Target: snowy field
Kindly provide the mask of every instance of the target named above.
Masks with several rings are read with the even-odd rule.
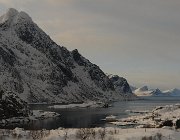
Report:
[[[166,126],[179,129],[180,127],[180,104],[177,104],[173,105],[159,106],[153,109],[152,111],[148,112],[144,112],[144,113],[139,115],[133,116],[126,118],[120,119],[110,123],[120,126],[125,125],[123,126],[130,125],[135,125],[139,127],[146,128],[160,128]]]
[[[180,136],[180,134],[179,130],[172,130],[168,128],[164,128],[159,129],[155,128],[151,128],[147,129],[143,128],[134,129],[136,128],[126,129],[125,129],[109,127],[107,128],[98,128],[70,129],[66,129],[60,128],[56,130],[49,130],[29,131],[24,131],[23,129],[17,128],[13,130],[0,130],[0,139],[5,140],[12,140],[16,139],[23,140],[27,139],[30,140],[179,140]]]

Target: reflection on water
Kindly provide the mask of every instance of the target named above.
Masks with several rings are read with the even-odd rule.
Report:
[[[180,97],[144,97],[144,100],[142,100],[118,102],[113,103],[113,107],[107,108],[100,108],[76,109],[49,109],[48,110],[47,105],[31,105],[32,110],[33,109],[39,109],[49,111],[53,111],[58,113],[62,115],[59,118],[43,120],[39,120],[28,124],[20,125],[20,127],[22,127],[26,129],[55,129],[60,127],[71,128],[92,127],[103,126],[108,125],[103,121],[100,120],[103,119],[107,116],[110,115],[115,115],[119,117],[117,118],[121,118],[128,117],[130,114],[125,110],[150,110],[156,106],[160,106],[172,104],[180,103]],[[17,128],[17,125],[13,126]],[[12,125],[11,128],[13,128]]]

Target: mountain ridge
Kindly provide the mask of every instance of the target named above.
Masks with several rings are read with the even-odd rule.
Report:
[[[137,88],[137,89],[133,91],[135,95],[140,96],[180,96],[180,90],[176,88],[168,90],[162,91],[159,89],[158,88],[154,89],[148,89],[148,86],[142,86],[144,87]]]
[[[77,49],[72,51],[68,51],[65,47],[58,45],[41,29],[32,20],[25,12],[19,12],[16,10],[11,8],[6,14],[0,17],[0,62],[2,74],[1,72],[0,77],[1,77],[0,84],[4,91],[10,90],[18,94],[22,99],[30,103],[33,102],[64,103],[78,102],[88,100],[104,100],[102,101],[117,100],[124,99],[123,94],[115,91],[113,84],[110,80],[100,68],[96,65],[92,63],[87,59],[80,54]]]

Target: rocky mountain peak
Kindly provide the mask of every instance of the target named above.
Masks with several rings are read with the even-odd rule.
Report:
[[[161,90],[157,88],[158,89],[153,90],[151,94],[151,95],[155,96],[162,95],[162,91]]]
[[[70,51],[64,47],[58,45],[41,29],[32,20],[25,12],[19,12],[14,9],[10,9],[7,13],[0,18],[1,21],[0,26],[0,65],[1,69],[0,78],[0,86],[6,91],[10,91],[14,92],[24,100],[28,102],[68,103],[73,102],[79,102],[89,100],[100,100],[104,101],[121,99],[124,98],[120,92],[116,91],[112,82],[97,65],[92,63],[87,59],[80,54],[77,49]],[[121,85],[124,92],[130,92],[128,85],[125,80],[123,80]]]
[[[119,75],[113,75],[112,74],[108,75],[108,76],[113,84],[115,89],[116,89],[117,92],[124,93],[132,93],[132,91],[126,79],[122,77],[117,76]]]
[[[0,23],[3,23],[9,20],[12,20],[19,12],[15,9],[12,8],[8,9],[6,13],[0,17]]]
[[[1,26],[3,26],[7,28],[8,27],[16,26],[17,24],[32,23],[32,20],[30,16],[26,13],[22,11],[20,12],[13,8],[9,8],[11,9],[8,9],[6,13],[0,17],[0,22]]]
[[[135,90],[135,92],[139,92],[148,91],[148,87],[147,86],[143,86]]]

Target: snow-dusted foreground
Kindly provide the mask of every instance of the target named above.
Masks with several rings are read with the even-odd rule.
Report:
[[[170,140],[168,139],[175,140],[179,140],[180,136],[180,134],[179,130],[173,131],[175,130],[167,129],[162,129],[152,128],[146,129],[142,128],[134,129],[126,129],[107,127],[109,128],[99,128],[71,129],[65,129],[49,130],[29,131],[22,130],[24,129],[17,128],[13,130],[0,130],[0,139],[7,140],[17,139],[22,140],[26,139],[31,140]]]
[[[24,130],[20,128],[17,128],[13,130],[10,130],[0,129],[0,139],[7,140],[17,139],[22,140],[28,139],[29,140],[179,140],[180,138],[180,134],[179,123],[178,121],[180,117],[180,104],[175,104],[177,105],[172,105],[156,107],[155,109],[150,112],[142,112],[145,113],[137,116],[134,116],[119,120],[116,120],[116,122],[109,122],[118,125],[132,125],[136,124],[134,128],[128,128],[124,129],[115,127],[97,128],[91,128],[71,129],[67,129],[61,128],[54,130]],[[46,112],[37,111],[33,111],[34,114],[39,117],[44,116],[51,117],[55,116],[55,114]]]
[[[126,118],[117,120],[116,122],[109,122],[111,123],[120,126],[125,126],[132,125],[143,128],[160,128],[168,126],[169,127],[179,129],[180,127],[180,104],[177,104],[173,105],[169,105],[156,107],[156,108],[149,112],[144,112],[144,114],[142,115],[133,116]]]

